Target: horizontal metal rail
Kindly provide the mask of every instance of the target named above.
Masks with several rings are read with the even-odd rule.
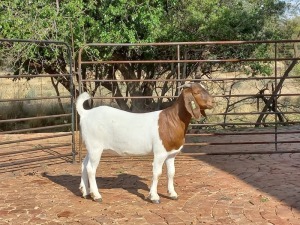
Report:
[[[289,125],[300,124],[300,121],[292,121],[290,122],[263,122],[259,123],[253,122],[254,123],[249,122],[231,123],[214,123],[196,124],[191,124],[194,126],[204,127],[215,126],[225,126],[223,127],[230,126],[242,126],[259,125]]]
[[[110,96],[94,97],[91,99],[147,99],[151,98],[155,99],[168,98],[178,98],[178,96],[174,95],[167,95],[163,96],[126,96],[122,97],[116,96]],[[261,96],[257,95],[251,95],[241,94],[239,95],[212,95],[212,97],[216,98],[233,97],[245,97],[254,98],[258,98]],[[277,97],[284,96],[300,96],[299,92],[294,94],[281,94],[273,95]],[[265,97],[269,97],[271,95],[265,95]]]
[[[191,156],[195,157],[196,156],[203,156],[226,155],[257,155],[274,154],[289,154],[300,153],[300,150],[290,150],[284,151],[280,150],[268,151],[270,150],[264,151],[246,151],[248,152],[243,151],[239,151],[231,152],[227,151],[221,152],[200,152],[190,153],[186,152],[183,150],[185,156]]]
[[[71,132],[67,133],[67,132],[65,133],[61,133],[54,135],[49,135],[40,137],[32,138],[27,138],[15,140],[9,141],[0,142],[0,145],[4,145],[16,143],[23,143],[31,141],[40,140],[55,138],[63,137],[65,136],[69,136],[73,134]],[[0,154],[1,156],[1,152]]]
[[[157,79],[82,79],[81,82],[112,82],[116,83],[125,82],[171,82],[169,83],[176,82],[204,82],[202,81],[209,82],[222,81],[243,80],[247,81],[250,80],[262,80],[279,79],[283,77],[279,76],[269,76],[259,77],[254,76],[256,77],[248,77],[250,78],[242,77],[234,77],[220,78],[216,78],[206,79],[208,78],[200,79],[195,78],[191,79],[165,79],[161,78]],[[295,79],[300,78],[300,76],[293,76],[289,77],[284,78],[288,80],[291,79]]]
[[[70,113],[67,114],[60,114],[54,115],[44,116],[28,117],[24,118],[12,119],[0,120],[0,123],[15,122],[26,121],[40,119],[56,118],[67,117],[73,115]]]
[[[42,44],[46,44],[50,45],[52,44],[58,46],[60,45],[65,47],[69,48],[68,44],[65,42],[53,40],[36,40],[30,39],[32,40],[28,39],[8,39],[0,38],[0,42],[15,43],[25,43]]]
[[[164,63],[200,63],[207,62],[216,63],[229,62],[233,63],[246,62],[257,62],[257,61],[261,62],[278,61],[295,60],[299,60],[300,58],[296,57],[294,58],[276,58],[258,59],[252,58],[254,59],[220,59],[200,60],[185,60],[181,59],[175,60],[133,60],[107,61],[83,61],[80,63],[84,65],[93,64],[150,64],[157,63],[155,64]]]
[[[38,168],[42,165],[45,164],[48,166],[60,164],[64,164],[66,162],[70,162],[71,164],[71,157],[67,156],[63,156],[60,158],[55,158],[47,160],[47,158],[42,158],[38,160],[35,160],[30,163],[21,163],[0,168],[0,174],[8,173],[12,173],[20,171],[27,171],[31,170],[34,171],[36,167],[37,168]],[[34,174],[34,173],[35,172],[31,173]]]
[[[185,46],[194,45],[231,45],[252,44],[265,44],[286,43],[297,43],[300,41],[298,40],[254,40],[252,41],[200,41],[194,42],[196,41],[188,42],[165,42],[145,43],[89,43],[84,45],[83,48],[90,46],[107,46],[105,47],[113,46],[117,47],[124,46],[174,46],[181,45]]]
[[[188,146],[200,146],[217,145],[241,145],[264,144],[274,144],[274,141],[259,141],[261,142],[253,141],[246,141],[248,142],[242,141],[244,142],[206,142],[190,143],[186,143],[183,145]],[[289,141],[277,141],[278,144],[298,143],[300,143],[300,141],[295,140],[291,140]]]
[[[26,132],[42,130],[47,130],[57,128],[67,127],[71,127],[72,125],[72,123],[65,123],[67,124],[58,125],[48,126],[33,128],[23,129],[15,130],[0,132],[0,136],[2,134],[10,134]]]
[[[249,135],[253,135],[253,136],[258,135],[262,135],[279,134],[285,134],[283,135],[290,134],[299,134],[300,132],[300,131],[287,131],[279,132],[281,131],[273,132],[267,132],[257,131],[256,133],[252,132],[236,131],[238,132],[222,132],[206,133],[186,134],[186,136],[206,136],[204,137],[211,136],[233,136],[238,135],[236,136]]]
[[[173,98],[178,98],[178,96],[174,96],[174,95],[169,96],[165,95],[166,96],[121,96],[123,97],[117,96],[106,96],[96,97],[92,97],[92,99],[150,99],[154,99]],[[250,95],[244,94],[233,94],[231,95],[228,94],[224,95],[213,95],[211,96],[215,98],[232,97],[245,97],[258,98],[261,96],[258,94],[248,94]],[[293,94],[280,94],[272,95],[276,97],[285,96],[300,96],[300,93],[297,93]],[[265,97],[268,97],[272,96],[270,94],[266,94]]]
[[[73,76],[70,74],[32,74],[28,75],[0,75],[0,78],[14,79],[25,78],[39,78],[46,77],[44,78],[49,77],[64,77]]]
[[[19,160],[13,161],[6,163],[2,163],[0,166],[0,168],[10,167],[10,166],[26,164],[33,164],[31,163],[40,161],[39,162],[47,160],[48,161],[52,159],[62,158],[67,157],[72,157],[73,155],[72,153],[69,153],[65,154],[61,154],[53,156],[40,157],[35,159]]]
[[[206,136],[204,137],[211,136],[220,136],[243,135],[254,135],[252,136],[259,135],[276,134],[300,134],[300,131],[279,131],[275,132],[267,131],[259,131],[255,133],[251,132],[237,131],[235,132],[222,132],[206,133],[188,134],[185,135],[188,136]]]
[[[213,116],[211,115],[217,116],[221,116],[226,115],[230,116],[235,115],[239,116],[242,115],[258,115],[262,114],[267,115],[277,115],[282,113],[282,112],[276,112],[272,111],[273,112],[267,111],[269,112],[236,112],[220,113],[216,113],[212,114],[206,113],[208,117],[209,116]],[[300,113],[300,112],[294,111],[286,111],[284,112],[283,113],[286,114],[291,114]],[[300,121],[299,122],[300,124]]]
[[[23,98],[7,99],[0,99],[0,102],[10,102],[23,101],[38,100],[44,100],[59,99],[68,98],[69,100],[71,96],[70,95],[68,96],[60,96],[44,97],[28,98]]]
[[[71,143],[67,143],[65,144],[61,144],[45,146],[39,145],[39,147],[36,147],[28,149],[23,149],[19,151],[5,152],[0,152],[0,156],[9,155],[22,154],[28,152],[38,151],[48,149],[48,150],[51,149],[55,149],[63,147],[70,146],[73,144]]]

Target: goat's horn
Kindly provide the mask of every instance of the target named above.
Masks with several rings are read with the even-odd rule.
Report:
[[[183,88],[190,88],[192,86],[193,82],[189,82],[191,83],[186,83],[177,87],[178,89]]]

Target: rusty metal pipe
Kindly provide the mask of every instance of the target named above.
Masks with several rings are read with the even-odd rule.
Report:
[[[238,132],[223,132],[206,133],[190,134],[186,134],[186,136],[230,136],[235,135],[239,136],[246,135],[253,135],[251,136],[260,135],[271,135],[276,133],[274,132],[264,132],[258,131],[257,133],[251,132],[242,132],[238,131]],[[296,134],[300,133],[300,131],[285,131],[279,132],[278,130],[277,134]]]
[[[155,81],[160,82],[202,82],[227,81],[238,80],[246,81],[249,80],[265,80],[276,79],[280,79],[280,76],[276,77],[270,76],[266,77],[256,77],[242,78],[238,77],[224,78],[219,78],[203,79],[199,79],[195,78],[191,79],[165,79],[161,78],[157,79],[128,79],[124,80],[120,79],[81,79],[81,82],[117,82],[115,83],[124,82],[151,82]],[[295,79],[300,78],[300,76],[295,76],[291,77],[286,77],[286,79]]]
[[[284,151],[279,150],[277,151],[273,150],[275,151],[249,151],[245,152],[241,151],[231,152],[225,151],[227,152],[212,152],[206,153],[202,152],[196,153],[185,153],[183,150],[183,155],[186,156],[196,157],[197,156],[203,156],[226,155],[251,155],[255,154],[259,155],[270,154],[289,154],[300,153],[300,150]]]
[[[53,96],[51,97],[44,97],[28,98],[22,98],[6,99],[0,99],[0,102],[10,102],[23,101],[38,100],[44,100],[59,99],[68,98],[69,100],[71,96]]]
[[[59,114],[55,115],[43,116],[32,117],[22,118],[12,119],[0,120],[0,123],[13,122],[27,121],[31,120],[42,119],[55,118],[60,117],[58,118],[64,117],[68,117],[72,115],[73,114],[70,113],[66,114]]]
[[[69,136],[73,134],[70,132],[68,133],[60,133],[56,135],[49,135],[40,137],[32,138],[28,138],[15,140],[9,141],[0,142],[0,145],[4,145],[16,143],[20,143],[32,141],[39,140],[49,139],[53,138],[57,138],[67,136]],[[1,156],[1,152],[0,154]]]
[[[245,145],[262,144],[274,144],[274,141],[267,141],[255,142],[257,141],[249,142],[244,142],[240,141],[242,142],[217,142],[219,143],[213,142],[215,143],[210,142],[194,143],[185,143],[184,146],[201,146],[218,145]],[[298,143],[300,143],[300,139],[299,141],[277,141],[278,144]]]
[[[72,124],[70,123],[66,123],[68,124],[56,125],[51,126],[39,127],[35,128],[21,129],[9,131],[0,132],[0,136],[2,134],[11,134],[18,133],[27,132],[40,130],[44,130],[58,128],[67,127],[71,127]]]
[[[69,146],[71,146],[72,143],[68,143],[64,144],[55,145],[47,146],[41,146],[33,148],[28,149],[24,149],[17,151],[7,152],[3,152],[1,153],[0,151],[0,156],[9,155],[22,154],[28,152],[38,151],[46,149],[53,149]]]

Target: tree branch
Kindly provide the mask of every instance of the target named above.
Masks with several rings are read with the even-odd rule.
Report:
[[[262,120],[264,116],[266,111],[270,108],[270,106],[274,100],[277,96],[278,92],[280,91],[285,80],[288,76],[291,71],[297,63],[297,60],[293,60],[292,62],[287,69],[277,85],[272,93],[271,97],[269,98],[264,107],[261,114],[259,116],[256,122],[255,128],[256,127],[258,127]]]

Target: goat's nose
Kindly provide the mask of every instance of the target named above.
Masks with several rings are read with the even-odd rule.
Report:
[[[209,104],[211,108],[214,107],[215,103],[215,101],[213,97],[211,100],[210,98]]]

